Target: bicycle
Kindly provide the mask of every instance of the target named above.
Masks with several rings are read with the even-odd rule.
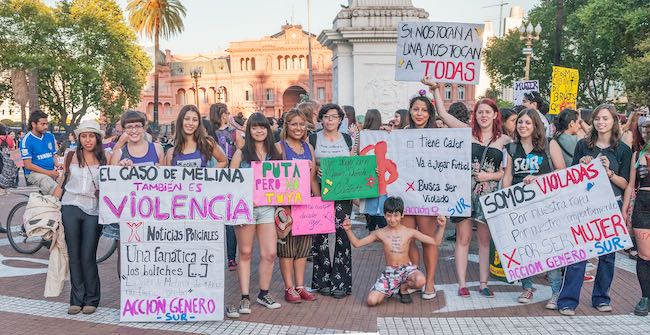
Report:
[[[40,237],[28,237],[23,226],[23,217],[24,211],[27,205],[28,200],[23,200],[14,206],[9,213],[4,231],[7,235],[9,242],[13,249],[22,254],[34,254],[43,247],[49,249],[51,245],[51,241],[45,240]],[[100,263],[110,258],[118,246],[118,240],[112,239],[101,236],[98,244],[96,262]],[[38,188],[28,187],[24,187],[13,190],[6,190],[8,194],[20,195],[28,199],[29,195],[22,192],[38,191]]]

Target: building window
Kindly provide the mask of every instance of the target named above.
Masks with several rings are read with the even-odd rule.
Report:
[[[444,100],[446,100],[448,101],[452,99],[452,86],[450,85],[445,85],[444,96]]]
[[[458,91],[457,96],[458,96],[458,100],[465,100],[465,87],[462,85],[460,85],[457,87]]]
[[[320,102],[324,102],[325,98],[325,88],[323,87],[318,87],[317,90],[317,95],[318,99]]]
[[[244,95],[245,101],[253,101],[253,90],[252,86],[248,85],[248,86],[245,91],[245,97]]]
[[[274,99],[273,89],[266,89],[265,92],[265,100],[270,102],[271,101],[275,100]]]
[[[255,71],[256,67],[255,60],[254,56],[252,59],[251,57],[251,65],[250,70]]]
[[[180,88],[177,92],[176,97],[176,104],[182,106],[187,104],[186,101],[186,95],[185,90],[181,89]]]

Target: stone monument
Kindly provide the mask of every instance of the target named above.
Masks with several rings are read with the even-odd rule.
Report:
[[[335,19],[331,30],[324,30],[318,37],[319,42],[333,51],[333,78],[333,102],[343,105],[354,106],[358,114],[364,115],[369,108],[376,108],[381,112],[384,123],[389,121],[397,109],[408,109],[408,100],[424,87],[419,83],[394,81],[397,40],[397,23],[403,21],[427,21],[429,14],[423,9],[414,7],[411,0],[349,0],[348,5],[339,12]]]

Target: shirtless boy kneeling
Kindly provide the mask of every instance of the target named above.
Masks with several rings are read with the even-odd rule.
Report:
[[[434,238],[426,235],[417,230],[406,227],[400,223],[404,215],[404,201],[398,197],[388,197],[384,204],[384,215],[387,222],[386,227],[373,231],[367,236],[359,240],[351,230],[351,223],[349,219],[344,220],[343,226],[353,246],[357,248],[376,242],[382,242],[387,265],[368,295],[367,304],[373,306],[380,304],[385,298],[397,293],[402,303],[412,303],[412,299],[407,289],[418,289],[424,286],[426,280],[424,274],[417,269],[417,265],[411,264],[408,254],[409,246],[413,239],[419,240],[420,242],[439,246],[443,237],[446,220],[445,216],[438,216],[437,221],[439,226]]]

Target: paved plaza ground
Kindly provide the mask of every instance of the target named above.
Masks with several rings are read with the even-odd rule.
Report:
[[[378,307],[370,308],[365,305],[366,294],[384,265],[381,245],[374,245],[353,251],[353,294],[341,300],[320,296],[317,301],[291,305],[282,300],[283,286],[279,268],[276,263],[271,292],[284,305],[279,310],[268,310],[254,303],[252,313],[237,320],[178,324],[151,323],[135,324],[118,323],[119,281],[116,273],[117,257],[113,256],[99,266],[102,288],[100,308],[94,315],[67,315],[69,283],[60,297],[49,299],[43,298],[47,250],[41,250],[33,255],[20,255],[11,248],[4,234],[0,234],[0,316],[3,320],[0,334],[198,334],[296,334],[362,332],[389,334],[642,334],[650,334],[650,317],[638,317],[631,315],[640,293],[635,273],[635,263],[624,254],[617,254],[615,278],[611,290],[613,313],[600,313],[590,306],[591,282],[584,285],[576,317],[562,317],[556,312],[543,309],[544,303],[550,295],[550,288],[544,276],[535,277],[536,289],[534,301],[527,305],[517,304],[516,299],[520,292],[520,286],[495,281],[489,284],[496,294],[492,300],[478,295],[478,260],[476,244],[472,243],[468,275],[468,285],[472,294],[470,298],[459,298],[456,293],[458,288],[454,267],[454,243],[445,241],[440,249],[440,260],[436,276],[437,298],[426,302],[414,293],[414,304],[404,305],[393,298]],[[239,295],[237,273],[226,271],[226,303],[238,303]],[[0,220],[3,226],[10,209],[20,199],[14,195],[0,197]],[[367,234],[363,223],[354,226],[357,236]],[[256,292],[257,275],[254,267],[251,294]],[[311,279],[311,265],[305,278]],[[453,227],[448,227],[447,235],[453,234]]]

